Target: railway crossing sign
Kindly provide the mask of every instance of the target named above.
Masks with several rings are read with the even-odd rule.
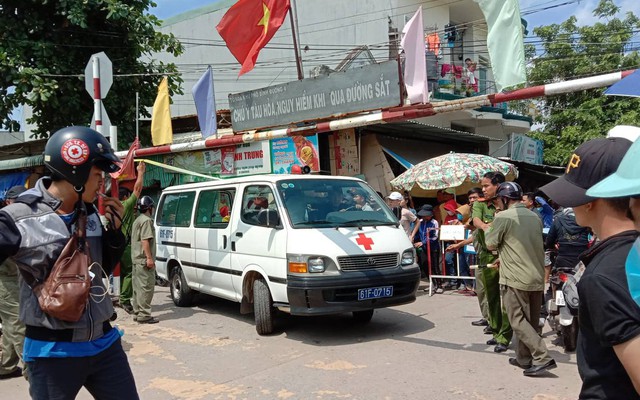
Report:
[[[92,55],[85,69],[85,88],[94,100],[94,112],[92,120],[91,127],[95,129],[105,136],[107,136],[111,125],[108,117],[101,100],[105,98],[113,82],[112,67],[112,63],[103,51]]]

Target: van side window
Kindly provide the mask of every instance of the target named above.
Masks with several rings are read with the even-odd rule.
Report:
[[[160,226],[169,226],[186,227],[190,226],[192,211],[195,198],[195,192],[188,192],[184,193],[172,193],[165,196],[162,201],[159,207],[161,211],[157,223]]]
[[[277,207],[274,195],[270,187],[266,185],[252,185],[246,187],[243,194],[241,216],[241,220],[246,223],[252,225],[263,225],[258,218],[261,210],[273,210],[274,213],[277,213]],[[262,213],[264,216],[265,212]]]
[[[201,191],[198,200],[196,210],[196,214],[194,223],[195,227],[204,228],[224,228],[228,225],[231,213],[231,209],[235,192],[233,189],[221,189],[219,190],[209,190]]]

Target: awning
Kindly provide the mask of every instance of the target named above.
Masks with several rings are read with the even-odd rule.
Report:
[[[37,155],[19,158],[0,161],[0,171],[12,170],[19,169],[35,167],[44,165],[44,158],[42,154]]]
[[[442,141],[446,139],[471,143],[485,143],[489,141],[501,141],[500,139],[473,133],[447,128],[427,124],[413,120],[367,126],[366,130],[370,132],[377,133],[399,137],[428,141]]]

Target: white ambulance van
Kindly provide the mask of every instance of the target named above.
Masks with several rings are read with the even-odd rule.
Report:
[[[169,282],[172,299],[177,306],[189,306],[196,291],[241,303],[241,313],[254,313],[257,333],[269,335],[273,330],[276,309],[296,315],[321,315],[352,312],[355,321],[368,322],[372,317],[374,309],[408,303],[415,301],[420,275],[414,248],[393,214],[383,201],[364,181],[354,178],[313,175],[260,175],[169,187],[162,192],[155,217],[157,246],[157,274]]]

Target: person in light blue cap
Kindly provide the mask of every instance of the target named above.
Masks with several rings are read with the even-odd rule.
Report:
[[[626,153],[615,173],[611,175],[592,187],[587,191],[587,195],[592,197],[603,198],[626,197],[631,195],[629,212],[634,222],[637,230],[640,230],[640,165],[638,160],[640,160],[640,140],[636,140]],[[629,290],[634,300],[640,305],[640,237],[634,244],[628,256],[625,267],[626,271]]]

